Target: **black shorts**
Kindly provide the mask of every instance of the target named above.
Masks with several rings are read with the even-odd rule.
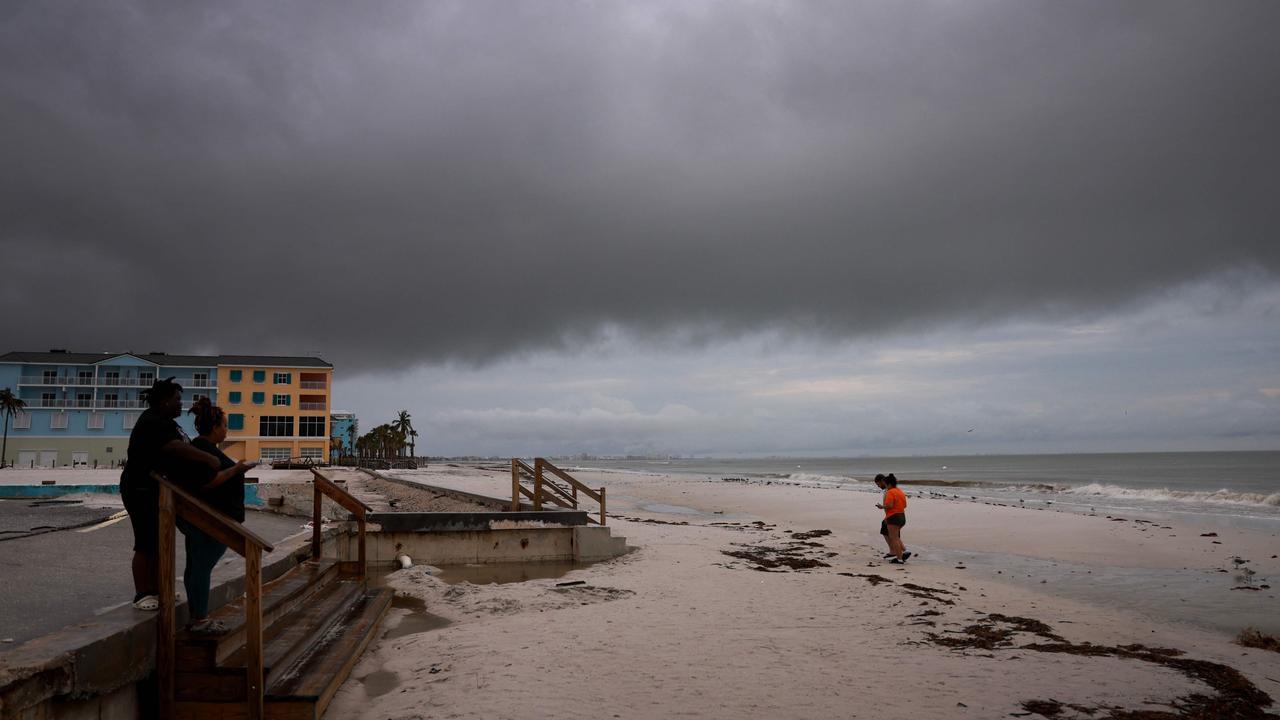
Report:
[[[121,495],[133,529],[135,553],[154,554],[159,552],[158,543],[159,536],[158,525],[158,489],[153,487],[127,487],[121,486]]]
[[[892,524],[901,528],[906,524],[905,513],[897,513],[883,520],[881,524],[880,534],[888,536],[888,525]]]

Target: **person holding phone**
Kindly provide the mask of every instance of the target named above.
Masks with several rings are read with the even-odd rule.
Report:
[[[151,473],[155,471],[167,476],[173,469],[194,466],[202,473],[211,473],[218,467],[217,459],[193,447],[176,421],[182,411],[182,386],[169,377],[155,382],[141,393],[149,407],[136,420],[128,441],[127,456],[120,479],[120,491],[134,534],[132,573],[135,589],[133,608],[145,611],[159,610],[159,488]]]
[[[890,564],[904,564],[906,560],[910,558],[912,553],[906,550],[901,537],[901,531],[906,522],[905,509],[908,502],[905,493],[897,487],[898,481],[893,473],[883,477],[883,484],[887,486],[882,503],[877,503],[876,507],[882,509],[885,514],[881,531],[885,536],[891,552],[894,557],[890,560]]]
[[[206,482],[192,489],[197,498],[238,522],[245,520],[245,472],[257,464],[243,461],[236,462],[222,452],[218,446],[227,438],[227,416],[221,408],[213,405],[208,398],[198,398],[188,412],[195,416],[195,426],[199,436],[191,441],[192,446],[217,459],[220,469],[211,475],[205,474]],[[226,550],[226,546],[184,520],[178,524],[185,536],[186,566],[183,577],[187,593],[190,621],[187,627],[188,631],[199,634],[218,634],[228,630],[222,623],[208,619],[208,604],[212,570]]]

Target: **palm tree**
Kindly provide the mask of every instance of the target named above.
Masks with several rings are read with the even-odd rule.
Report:
[[[416,437],[418,436],[418,432],[414,429],[410,429],[410,437],[409,441],[410,455],[411,458],[416,458]]]
[[[401,436],[403,444],[403,439],[409,437],[413,432],[410,413],[406,410],[402,410],[398,411],[397,418],[391,423],[391,427]]]
[[[4,388],[0,393],[0,412],[4,417],[3,442],[0,446],[0,468],[5,467],[7,454],[7,434],[10,418],[21,412],[25,407],[25,402],[14,394],[9,388]]]

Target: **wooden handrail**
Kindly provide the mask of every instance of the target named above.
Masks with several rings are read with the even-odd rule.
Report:
[[[161,717],[173,717],[176,671],[176,562],[175,557],[176,521],[179,516],[245,558],[245,581],[246,715],[251,720],[264,718],[264,687],[261,573],[262,554],[274,549],[273,545],[241,524],[219,512],[159,474],[151,472],[159,488],[159,613],[157,633],[157,669],[160,711]]]
[[[548,470],[552,473],[592,499],[598,502],[602,501],[602,495],[598,492],[590,488],[571,476],[548,461],[542,458],[535,458],[535,465],[540,465],[543,469]]]
[[[606,511],[606,489],[602,487],[598,489],[590,488],[543,458],[535,458],[533,468],[518,458],[513,458],[511,462],[512,482],[512,511],[517,511],[521,508],[520,498],[522,494],[532,500],[535,511],[541,510],[544,499],[563,508],[578,508],[578,491],[600,504],[599,519],[588,517],[588,521],[605,525],[607,516]],[[522,477],[532,480],[534,485],[532,492],[521,485]],[[567,490],[545,474],[547,473],[569,484]]]
[[[313,492],[313,516],[312,555],[313,559],[319,559],[321,554],[322,494],[328,497],[353,514],[356,518],[358,529],[358,562],[359,574],[362,580],[367,579],[366,540],[366,516],[373,509],[348,493],[326,477],[317,468],[311,468],[314,477]]]

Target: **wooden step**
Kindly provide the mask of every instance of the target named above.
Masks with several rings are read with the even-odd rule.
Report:
[[[216,636],[194,635],[181,631],[177,635],[176,659],[178,672],[211,669],[244,644],[244,598],[240,597],[214,611],[209,615],[228,627],[228,632]],[[322,590],[338,576],[339,565],[336,560],[323,558],[319,560],[308,560],[276,579],[263,585],[263,626],[268,629],[277,619],[290,612]]]
[[[318,720],[341,685],[346,679],[363,652],[375,636],[380,623],[389,607],[393,592],[388,588],[366,590],[332,629],[330,636],[314,646],[314,651],[304,655],[293,665],[267,683],[266,696],[268,718],[305,718],[309,720]]]
[[[294,662],[337,623],[364,592],[364,583],[354,580],[339,580],[328,584],[309,597],[306,602],[283,615],[265,630],[263,652],[264,674],[268,684],[274,676]],[[187,669],[180,667],[176,677],[176,698],[185,701],[243,701],[246,696],[245,670],[246,650],[243,644],[212,668]]]
[[[289,666],[273,673],[266,683],[265,716],[268,720],[319,720],[338,689],[348,676],[363,652],[376,635],[377,629],[390,604],[393,592],[386,588],[378,590],[361,590],[351,605],[338,615],[323,637],[319,638]],[[182,701],[175,703],[174,720],[244,720],[248,717],[243,699],[229,702],[203,701]]]

